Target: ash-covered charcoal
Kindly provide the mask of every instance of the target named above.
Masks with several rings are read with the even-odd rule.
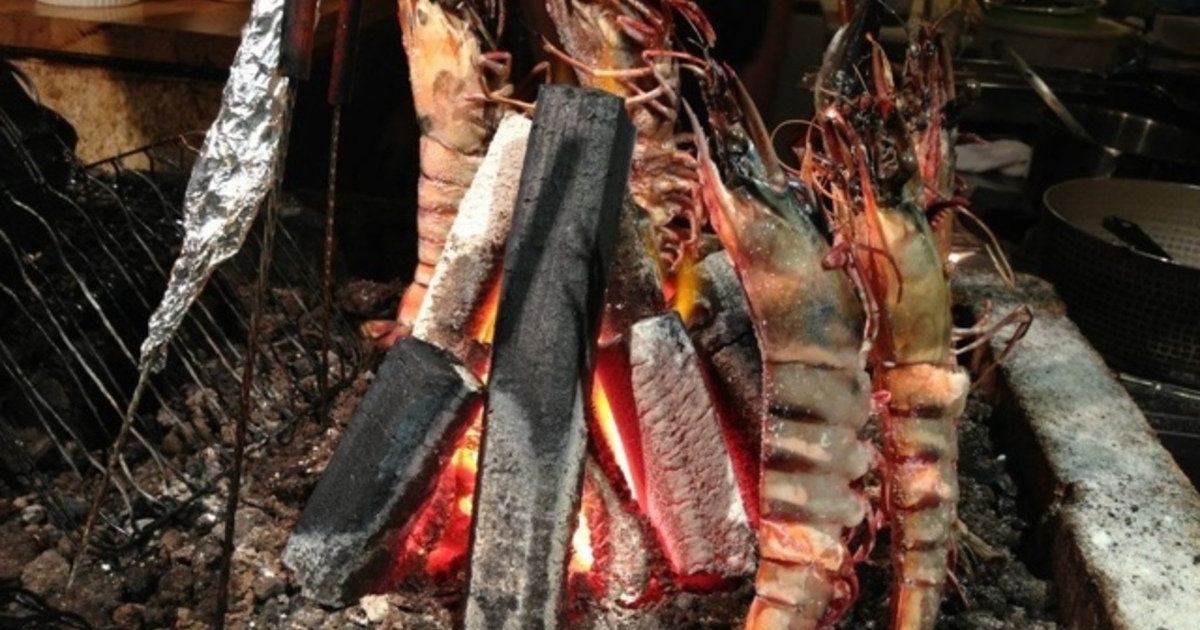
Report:
[[[761,419],[764,413],[762,390],[762,359],[750,312],[739,280],[727,253],[719,251],[705,257],[698,267],[699,286],[696,313],[689,323],[689,335],[703,362],[720,406],[719,410],[729,447],[751,520],[757,522],[758,475],[761,437]]]
[[[662,559],[648,523],[620,498],[599,465],[589,459],[586,471],[586,488],[595,498],[595,518],[589,517],[592,551],[595,560],[594,569],[603,583],[600,603],[615,614],[624,613],[657,595],[654,569],[655,563]]]
[[[450,230],[424,299],[413,324],[413,335],[449,351],[467,366],[476,363],[481,353],[474,347],[472,330],[485,302],[499,281],[505,245],[511,226],[521,167],[525,154],[531,122],[523,116],[512,114],[501,122],[482,162],[459,207],[457,217]]]
[[[747,575],[754,567],[755,539],[748,522],[726,442],[692,344],[677,314],[673,312],[634,324],[630,336],[630,354],[633,389],[639,421],[646,487],[645,507],[675,574],[682,584]]]
[[[283,557],[308,597],[327,605],[346,605],[388,574],[391,550],[384,542],[412,517],[424,500],[469,415],[469,408],[483,386],[447,353],[415,338],[404,338],[391,348],[293,531]]]
[[[562,627],[566,610],[565,590],[570,542],[577,517],[587,443],[583,379],[591,377],[590,361],[632,156],[634,130],[620,99],[596,90],[563,86],[542,87],[523,168],[514,223],[506,251],[503,283],[495,327],[493,355],[475,506],[465,627],[474,628]]]

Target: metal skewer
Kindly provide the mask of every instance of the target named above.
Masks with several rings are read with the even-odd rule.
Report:
[[[330,83],[327,98],[328,103],[333,106],[331,122],[322,286],[323,290],[322,335],[322,345],[318,363],[318,378],[319,398],[322,402],[319,413],[323,415],[329,404],[328,385],[328,354],[331,347],[332,289],[332,266],[335,236],[334,232],[335,222],[337,169],[340,129],[343,105],[351,100],[353,89],[353,68],[357,53],[357,44],[362,5],[362,0],[341,0],[335,37]]]

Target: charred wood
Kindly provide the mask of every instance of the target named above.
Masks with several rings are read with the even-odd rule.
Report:
[[[400,533],[431,490],[437,474],[444,465],[482,387],[478,380],[447,353],[419,339],[403,338],[390,350],[315,489],[289,539],[283,560],[294,571],[307,596],[325,605],[343,605],[353,602],[388,574],[392,553],[390,539]]]
[[[725,252],[719,251],[704,258],[699,267],[699,296],[696,313],[689,325],[689,333],[706,367],[705,371],[718,401],[718,408],[742,491],[746,508],[752,524],[758,522],[758,470],[760,458],[761,422],[764,412],[762,390],[763,375],[761,354],[746,301],[731,261]]]
[[[702,356],[707,357],[718,376],[723,389],[746,422],[755,424],[754,433],[764,411],[762,395],[762,361],[749,310],[739,281],[728,255],[723,251],[707,256],[699,265],[700,294],[697,307],[698,314],[690,324],[689,333]]]
[[[542,87],[523,167],[513,229],[508,242],[495,334],[475,511],[465,623],[466,628],[558,628],[565,624],[567,571],[571,536],[576,524],[587,444],[584,385],[587,381],[609,265],[615,245],[620,209],[626,193],[635,132],[620,99],[596,90],[563,86]]]

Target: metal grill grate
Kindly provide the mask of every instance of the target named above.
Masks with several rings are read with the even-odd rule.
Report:
[[[0,445],[3,481],[25,492],[36,492],[59,528],[78,537],[84,516],[137,379],[137,355],[150,313],[161,298],[169,269],[182,241],[181,202],[198,138],[180,137],[90,165],[71,164],[72,176],[64,186],[45,183],[0,193],[0,375]],[[229,467],[243,355],[263,230],[260,224],[241,253],[218,270],[171,345],[166,368],[151,378],[104,505],[93,546],[116,553],[149,536],[159,525],[211,493]],[[318,392],[316,373],[321,366],[320,218],[295,202],[279,199],[281,227],[276,234],[252,401],[251,450],[282,436],[321,406],[322,400],[354,377],[361,360],[353,343],[333,348],[327,362],[330,391]],[[335,312],[335,340],[355,338]],[[203,458],[172,458],[178,449],[205,452]]]

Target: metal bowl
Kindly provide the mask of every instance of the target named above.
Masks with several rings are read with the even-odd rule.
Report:
[[[1164,182],[1118,179],[1084,179],[1059,183],[1044,193],[1046,242],[1042,268],[1068,307],[1069,316],[1110,364],[1129,373],[1191,387],[1200,387],[1200,186]],[[1125,245],[1102,226],[1105,217],[1116,214],[1137,224],[1174,259],[1155,257]]]
[[[1108,177],[1158,180],[1200,184],[1200,133],[1129,112],[1083,105],[1067,105],[1069,109],[1096,142],[1089,142],[1074,136],[1049,110],[1043,113],[1031,161],[1027,185],[1035,200],[1040,198],[1051,185],[1068,180],[1091,177]]]

